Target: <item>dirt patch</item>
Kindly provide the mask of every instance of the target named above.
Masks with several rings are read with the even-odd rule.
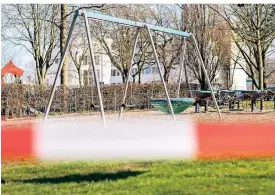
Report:
[[[275,112],[271,111],[255,112],[254,113],[248,112],[236,111],[232,112],[226,111],[221,111],[222,119],[219,119],[217,112],[213,111],[197,113],[192,112],[192,109],[188,109],[187,111],[176,116],[176,120],[180,121],[185,120],[193,120],[198,122],[207,123],[258,123],[275,122]],[[151,120],[171,120],[171,116],[157,111],[127,111],[123,113],[122,120],[130,122],[139,122]],[[70,120],[77,121],[81,119],[89,120],[100,121],[100,112],[93,112],[88,114],[82,115],[84,114],[73,114],[54,116],[49,117],[50,120]],[[42,118],[22,118],[20,119],[7,119],[6,121],[2,121],[2,126],[28,126],[34,123],[42,121]],[[118,112],[105,112],[106,120],[116,120],[118,116]]]

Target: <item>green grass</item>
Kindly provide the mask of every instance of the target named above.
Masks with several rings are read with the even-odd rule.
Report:
[[[204,161],[200,160],[194,161],[170,161],[148,162],[114,162],[110,163],[104,162],[46,162],[41,163],[35,162],[26,162],[20,163],[14,162],[2,164],[2,194],[8,194],[12,195],[21,194],[35,195],[44,194],[50,195],[57,194],[103,194],[130,194],[147,195],[151,194],[162,195],[170,194],[199,195],[207,194],[212,195],[219,195],[224,194],[228,195],[243,194],[254,195],[252,194],[275,195],[275,159],[267,158],[263,159],[211,161]]]

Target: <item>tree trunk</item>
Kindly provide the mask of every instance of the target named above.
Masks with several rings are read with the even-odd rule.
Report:
[[[68,111],[68,106],[67,102],[68,94],[66,89],[68,86],[68,58],[63,51],[64,51],[64,49],[67,37],[67,21],[66,17],[67,11],[67,5],[65,4],[61,4],[61,15],[60,34],[60,47],[61,59],[64,55],[65,56],[61,71],[61,84],[63,87],[64,93],[64,97],[62,101],[62,107],[63,112],[67,113]]]
[[[201,74],[201,78],[203,79],[200,80],[201,90],[208,90],[209,89],[208,86],[204,72],[202,72]]]
[[[163,77],[165,82],[168,83],[169,79],[169,75],[170,71],[165,69],[164,68],[164,73]]]
[[[138,74],[138,83],[141,84],[141,72],[142,72],[141,70]]]
[[[121,77],[122,75],[122,83],[126,83],[126,79],[127,77],[123,71]]]
[[[257,33],[257,49],[259,61],[259,90],[264,90],[264,77],[262,76],[264,76],[263,72],[264,74],[263,61],[262,54],[261,37],[260,31],[261,19],[261,13],[260,6],[258,6],[256,7],[257,11],[257,28],[258,26]]]
[[[79,82],[80,88],[82,86],[82,82],[81,73],[80,69],[76,70],[78,71]]]
[[[44,62],[42,62],[37,59],[36,62],[36,71],[38,79],[39,86],[40,85],[45,86],[46,84],[46,75],[43,71],[42,65],[39,65]]]
[[[200,91],[201,90],[208,90],[208,86],[206,82],[204,81],[200,83],[201,87]]]
[[[39,66],[39,63],[36,62],[36,73],[39,85],[43,85],[43,83],[41,77]]]
[[[60,47],[61,59],[64,54],[63,52],[65,45],[68,34],[67,36],[67,21],[66,17],[67,11],[67,5],[65,4],[61,4],[61,16],[60,33]],[[68,58],[69,57],[65,56],[63,66],[62,64],[61,77],[61,85],[68,87]]]

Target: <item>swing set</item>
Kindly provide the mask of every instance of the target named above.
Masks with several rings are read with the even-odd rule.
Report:
[[[43,120],[44,121],[47,119],[50,109],[56,88],[57,84],[57,78],[60,76],[62,65],[64,61],[64,57],[68,49],[72,34],[77,18],[80,16],[84,18],[85,27],[88,40],[89,48],[92,64],[93,74],[98,94],[100,112],[101,114],[101,119],[106,127],[106,123],[102,98],[99,81],[95,67],[95,63],[93,47],[90,30],[89,29],[89,19],[97,21],[106,21],[116,23],[122,25],[136,28],[136,32],[131,56],[131,64],[129,64],[128,74],[123,97],[119,112],[118,121],[121,121],[123,109],[128,106],[125,104],[127,92],[130,80],[130,75],[132,70],[132,66],[135,54],[140,31],[144,29],[148,32],[148,38],[152,47],[154,56],[158,69],[159,75],[165,91],[166,98],[157,100],[157,99],[151,101],[159,104],[163,108],[166,104],[166,112],[169,113],[174,121],[176,120],[174,109],[185,102],[188,102],[179,109],[183,110],[189,105],[193,98],[179,98],[180,82],[181,84],[183,65],[184,67],[184,58],[186,47],[186,38],[191,38],[194,42],[198,58],[203,71],[206,76],[207,82],[209,86],[213,100],[219,116],[221,118],[220,110],[213,91],[208,74],[201,56],[199,51],[198,44],[193,34],[185,32],[158,26],[154,26],[149,24],[124,19],[105,15],[91,12],[87,12],[83,10],[76,10],[69,32],[61,59],[57,71],[51,93],[50,97]],[[184,37],[183,52],[181,56],[181,62],[177,93],[179,97],[175,98],[170,98],[165,81],[164,82],[163,74],[161,70],[161,67],[153,40],[151,30],[160,32],[167,33],[179,36]],[[180,110],[175,110],[177,113]]]

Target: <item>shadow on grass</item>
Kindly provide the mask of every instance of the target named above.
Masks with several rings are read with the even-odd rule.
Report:
[[[110,180],[112,181],[120,179],[125,179],[129,177],[133,177],[141,174],[145,172],[146,171],[118,171],[120,172],[110,173],[98,173],[84,174],[86,175],[80,174],[76,174],[68,175],[60,177],[51,177],[39,178],[24,180],[17,180],[12,182],[34,183],[51,183],[56,184],[60,183],[75,182],[79,183],[82,182],[98,182],[106,180]]]

